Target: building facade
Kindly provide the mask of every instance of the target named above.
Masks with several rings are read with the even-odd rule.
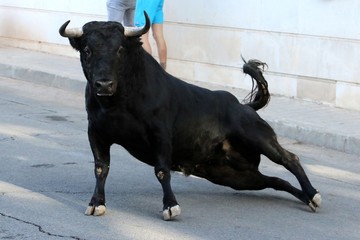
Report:
[[[255,0],[251,1],[237,0],[216,1],[212,0],[194,0],[170,1],[166,0],[164,8],[165,16],[165,35],[168,47],[168,71],[184,80],[201,81],[247,89],[251,89],[251,83],[242,72],[242,56],[246,59],[256,58],[267,63],[269,67],[265,76],[269,83],[269,91],[274,94],[310,100],[338,107],[360,111],[360,69],[357,64],[360,53],[360,1],[354,0],[339,1],[331,0]],[[106,20],[106,1],[84,0],[26,0],[0,0],[0,44],[72,56],[78,56],[68,44],[67,40],[59,36],[58,29],[66,20],[71,19],[70,27],[78,27],[89,21],[98,20]]]

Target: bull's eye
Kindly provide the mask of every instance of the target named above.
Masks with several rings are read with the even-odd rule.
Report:
[[[83,50],[84,54],[85,52],[86,58],[89,58],[91,55],[91,51],[89,47],[87,45]]]
[[[125,50],[123,46],[120,46],[117,52],[117,55],[120,56],[121,56],[124,51]]]

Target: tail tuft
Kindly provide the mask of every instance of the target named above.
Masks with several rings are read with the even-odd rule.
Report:
[[[270,100],[270,94],[268,90],[268,84],[264,77],[263,76],[263,71],[268,67],[267,64],[262,62],[258,60],[252,59],[246,62],[246,61],[242,56],[243,62],[244,60],[243,71],[244,73],[250,75],[253,81],[253,86],[251,91],[247,97],[247,101],[249,102],[245,104],[251,107],[255,110],[258,110],[266,106]],[[256,87],[254,84],[254,80],[257,82]]]

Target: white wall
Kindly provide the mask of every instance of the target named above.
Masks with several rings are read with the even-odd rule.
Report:
[[[166,33],[170,51],[169,57],[177,60],[177,66],[179,70],[176,74],[185,78],[222,83],[239,87],[249,86],[249,81],[243,82],[242,74],[239,68],[242,64],[240,57],[241,53],[245,58],[257,58],[266,62],[269,66],[268,78],[271,93],[314,100],[342,107],[360,110],[360,68],[355,67],[360,51],[360,17],[358,13],[360,9],[360,1],[354,0],[337,1],[333,0],[300,0],[296,1],[280,0],[257,0],[247,1],[231,0],[223,1],[195,0],[184,0],[182,1],[167,1],[166,18],[168,22],[166,26]],[[193,70],[187,72],[181,69]]]
[[[59,28],[66,20],[71,20],[70,27],[77,27],[82,25],[89,21],[98,20],[106,20],[106,8],[105,1],[85,0],[0,0],[0,38],[0,43],[38,50],[74,56],[78,56],[68,45],[68,40],[61,37],[58,33]]]
[[[168,48],[168,71],[181,78],[198,81],[205,81],[249,89],[251,82],[245,78],[240,69],[242,65],[241,54],[247,59],[256,58],[266,62],[270,66],[265,77],[268,79],[271,93],[317,101],[336,106],[352,109],[360,110],[360,69],[356,65],[360,51],[360,0],[261,0],[228,0],[224,1],[208,0],[189,0],[175,1],[165,0],[165,31]],[[60,37],[57,32],[60,25],[71,18],[71,26],[80,26],[91,20],[106,20],[106,10],[105,1],[86,0],[0,0],[0,42],[17,46],[68,55],[77,56],[69,46],[67,40]]]

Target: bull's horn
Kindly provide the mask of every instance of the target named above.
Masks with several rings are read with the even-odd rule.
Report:
[[[125,33],[124,31],[125,36],[130,37],[139,37],[147,32],[150,28],[150,20],[148,15],[144,10],[144,14],[146,22],[144,26],[142,27],[125,27]]]
[[[82,28],[74,28],[66,29],[67,26],[70,22],[70,20],[69,20],[66,22],[60,27],[59,32],[61,36],[66,37],[81,37],[83,34]]]

